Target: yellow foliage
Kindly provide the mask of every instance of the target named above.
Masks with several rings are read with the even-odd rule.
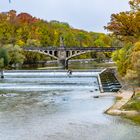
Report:
[[[140,51],[140,42],[136,42],[134,46],[133,52],[134,51]]]
[[[24,46],[25,44],[25,42],[21,40],[18,40],[16,44],[19,46]]]

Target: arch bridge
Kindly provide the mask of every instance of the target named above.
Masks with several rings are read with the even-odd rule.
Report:
[[[93,52],[112,52],[118,49],[119,49],[121,48],[111,47],[106,48],[104,47],[66,47],[62,46],[60,47],[24,47],[24,50],[27,51],[35,52],[50,56],[51,57],[57,60],[61,64],[62,68],[68,68],[68,60],[72,58],[86,53]]]

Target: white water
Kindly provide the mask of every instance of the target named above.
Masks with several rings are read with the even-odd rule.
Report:
[[[26,72],[22,73],[5,73],[5,79],[1,80],[0,87],[0,91],[4,93],[8,93],[0,97],[0,140],[139,140],[140,136],[140,127],[135,125],[127,120],[122,119],[119,117],[109,116],[102,113],[114,103],[114,97],[108,97],[96,99],[93,98],[93,95],[99,93],[98,87],[98,83],[96,77],[97,73],[91,72],[73,72],[72,76],[68,77],[66,72],[61,72],[39,73]]]

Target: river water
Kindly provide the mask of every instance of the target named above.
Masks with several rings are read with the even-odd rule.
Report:
[[[98,82],[96,77],[99,72],[91,72],[93,71],[85,72],[73,72],[71,76],[68,76],[67,72],[63,71],[61,72],[57,71],[53,72],[37,72],[26,71],[22,72],[15,72],[17,73],[9,72],[5,73],[5,79],[0,81],[0,90],[3,94],[0,98],[0,140],[140,140],[140,127],[127,120],[123,119],[119,117],[110,116],[103,113],[106,109],[110,107],[114,102],[114,97],[107,97],[95,99],[92,95],[100,93],[99,92]]]

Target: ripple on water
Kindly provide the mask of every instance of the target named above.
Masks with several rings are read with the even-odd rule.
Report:
[[[24,72],[22,73],[6,73],[5,78],[1,83],[0,89],[4,96],[0,95],[0,140],[95,140],[139,140],[140,136],[140,127],[136,126],[133,124],[119,117],[114,117],[103,114],[104,111],[112,105],[114,101],[114,97],[110,97],[95,99],[94,100],[93,95],[99,93],[98,83],[94,73],[73,73],[73,76],[69,78],[65,73],[30,73]],[[94,90],[98,88],[98,91]]]

